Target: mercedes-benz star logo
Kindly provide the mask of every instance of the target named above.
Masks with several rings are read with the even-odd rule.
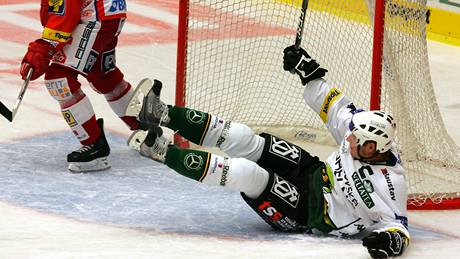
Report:
[[[192,170],[197,170],[201,169],[203,163],[203,159],[201,156],[197,155],[194,153],[190,153],[186,155],[184,159],[184,164],[187,169]]]
[[[193,110],[190,110],[187,112],[187,116],[188,120],[194,123],[198,124],[203,122],[205,118],[205,117],[204,113],[197,111]]]

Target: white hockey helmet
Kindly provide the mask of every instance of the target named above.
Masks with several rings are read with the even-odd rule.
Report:
[[[376,142],[376,152],[383,153],[389,150],[395,138],[395,125],[393,117],[389,114],[381,111],[364,111],[354,114],[350,123],[350,129],[357,140],[357,145],[363,145],[367,141],[372,141]]]

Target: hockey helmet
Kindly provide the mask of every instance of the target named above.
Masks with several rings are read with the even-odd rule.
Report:
[[[363,145],[367,141],[372,141],[376,142],[376,151],[379,153],[383,153],[389,150],[395,138],[395,125],[393,117],[389,114],[381,111],[365,111],[354,114],[350,123],[350,129],[354,136],[356,137],[358,145]]]

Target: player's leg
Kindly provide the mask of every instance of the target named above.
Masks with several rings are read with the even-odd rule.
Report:
[[[104,95],[110,106],[117,116],[132,130],[139,129],[140,125],[134,116],[127,116],[125,113],[128,103],[133,93],[133,89],[130,83],[124,80],[124,75],[120,69],[116,66],[116,49],[118,41],[118,36],[124,23],[122,19],[111,19],[113,20],[101,21],[100,30],[92,37],[95,37],[89,56],[90,61],[83,74],[87,79],[93,89],[97,92]]]
[[[160,125],[166,126],[171,129],[178,132],[179,134],[195,144],[208,147],[217,147],[227,154],[231,157],[243,157],[255,162],[260,158],[265,141],[264,138],[257,135],[247,126],[243,124],[227,121],[215,115],[184,107],[172,106],[168,106],[160,100],[162,84],[156,79],[150,89],[147,83],[141,89],[137,88],[129,105],[127,113],[138,116],[139,121],[151,126]],[[142,143],[142,139],[137,139],[134,143]]]
[[[106,157],[111,153],[104,134],[102,120],[96,121],[95,114],[91,103],[87,96],[82,91],[80,87],[81,86],[77,79],[78,73],[60,65],[52,63],[45,75],[45,82],[47,89],[53,98],[57,100],[61,108],[62,115],[83,147],[67,155],[67,160],[69,163],[69,170],[77,172],[102,170],[111,167]]]
[[[316,215],[310,214],[313,210],[309,210],[311,198],[311,194],[308,189],[298,186],[297,182],[287,180],[275,173],[270,172],[268,181],[264,190],[256,197],[250,197],[244,194],[241,195],[246,202],[260,217],[275,229],[290,232],[304,232],[309,229],[315,227],[308,222],[316,220],[322,221],[322,204],[318,207]],[[317,195],[323,195],[320,191]]]
[[[256,163],[244,158],[228,158],[203,151],[183,149],[173,145],[168,145],[168,142],[157,137],[149,150],[151,158],[165,164],[178,173],[182,175],[210,186],[222,186],[231,190],[241,192],[244,199],[266,222],[277,230],[301,232],[311,228],[316,228],[330,232],[330,226],[324,223],[322,187],[322,164],[318,163],[315,168],[307,169],[303,173],[293,175],[288,179],[265,169]]]
[[[247,197],[257,198],[262,192],[267,184],[269,176],[267,171],[253,162],[244,158],[229,158],[203,151],[188,149],[183,149],[173,145],[168,145],[167,141],[156,138],[153,145],[149,150],[151,154],[150,158],[163,163],[178,173],[182,175],[210,186],[222,186],[231,190],[244,193]]]
[[[68,96],[69,100],[60,101],[65,116],[74,133],[79,139],[84,146],[80,149],[68,155],[69,169],[73,171],[95,171],[109,168],[111,166],[106,159],[109,154],[110,150],[104,136],[102,128],[102,120],[97,124],[92,106],[88,98],[80,91],[80,84],[77,80],[77,75],[80,74],[86,76],[92,69],[95,63],[98,59],[100,53],[93,49],[93,46],[98,45],[98,35],[105,31],[100,21],[94,22],[85,22],[78,24],[72,33],[72,42],[54,55],[52,64],[45,77],[52,92],[52,85],[61,84],[69,87],[72,97]],[[57,95],[61,94],[62,89],[57,89]]]

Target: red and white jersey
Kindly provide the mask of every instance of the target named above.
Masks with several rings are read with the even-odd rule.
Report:
[[[71,40],[72,33],[79,23],[85,23],[93,21],[97,21],[124,18],[126,17],[127,9],[125,0],[41,0],[41,6],[40,13],[41,23],[44,28],[42,38],[55,42],[60,48]]]
[[[326,161],[327,175],[322,178],[326,181],[323,187],[323,194],[327,203],[327,215],[337,229],[330,233],[341,236],[347,236],[375,230],[379,231],[397,229],[410,237],[407,227],[407,191],[405,177],[405,171],[401,165],[395,143],[391,150],[392,155],[390,160],[385,163],[367,163],[353,158],[350,152],[349,143],[345,139],[350,134],[349,124],[354,113],[358,112],[350,100],[345,97],[340,90],[332,86],[323,79],[318,79],[308,83],[304,93],[304,100],[321,118],[336,141],[340,146],[339,150],[331,154]]]
[[[122,18],[126,17],[127,8],[125,0],[83,0],[81,14],[81,19],[84,21],[89,21],[104,20],[118,18]]]

